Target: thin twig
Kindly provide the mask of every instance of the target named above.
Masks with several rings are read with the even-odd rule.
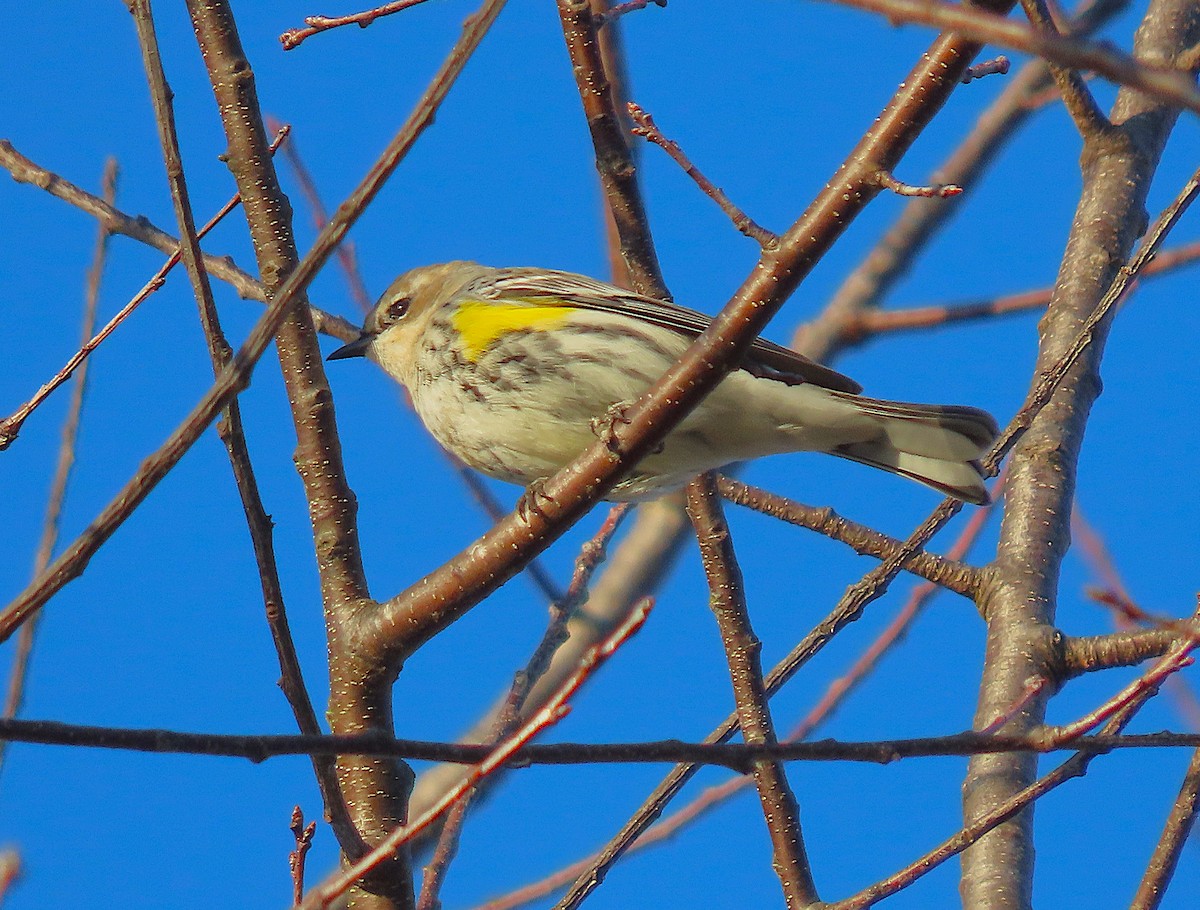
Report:
[[[991,455],[984,460],[985,468],[995,470],[999,457],[1008,452],[1025,431],[1070,369],[1084,352],[1091,346],[1098,328],[1129,291],[1155,256],[1158,249],[1183,214],[1200,193],[1200,170],[1196,170],[1169,206],[1161,213],[1129,262],[1120,268],[1095,307],[1083,322],[1073,341],[1049,370],[1045,371],[1031,389],[1025,403],[998,440]]]
[[[653,243],[634,163],[613,94],[598,34],[599,25],[589,0],[556,0],[561,22],[585,115],[595,149],[596,163],[604,193],[620,238],[621,254],[633,290],[658,299],[670,299]]]
[[[662,8],[666,8],[668,0],[625,0],[625,2],[617,3],[597,17],[599,25],[608,26],[622,16],[632,12],[644,9],[649,6],[654,5]]]
[[[744,583],[713,475],[706,474],[690,482],[687,488],[687,509],[694,526],[709,587],[709,603],[718,625],[731,678],[738,719],[745,743],[774,744],[777,740],[761,668],[761,644],[753,631],[745,598]],[[772,846],[773,867],[781,882],[787,907],[795,910],[815,904],[819,899],[805,849],[796,800],[781,762],[755,762],[753,775]]]
[[[1113,127],[1101,109],[1082,76],[1077,70],[1051,63],[1049,69],[1067,110],[1081,135],[1086,140],[1090,137],[1098,136]],[[1021,5],[1032,26],[1050,35],[1058,36],[1059,32],[1045,0],[1021,0]]]
[[[511,767],[599,764],[694,764],[726,768],[739,773],[749,773],[756,762],[849,762],[885,765],[916,758],[1066,751],[1096,753],[1119,750],[1194,749],[1200,746],[1200,733],[1169,731],[1124,735],[1093,734],[1065,742],[1051,732],[999,733],[974,730],[940,736],[860,741],[819,740],[765,744],[686,742],[676,739],[625,742],[529,744],[511,757]],[[114,728],[15,718],[0,721],[0,737],[16,742],[75,748],[92,748],[143,753],[234,758],[259,763],[282,756],[353,755],[472,765],[486,758],[493,747],[488,745],[406,739],[370,734],[309,736],[301,734],[221,734],[177,731],[154,728]]]
[[[83,570],[91,557],[179,460],[216,417],[228,399],[245,387],[250,369],[262,355],[288,311],[418,137],[432,121],[433,115],[503,4],[503,0],[493,0],[484,6],[483,14],[469,20],[460,41],[413,112],[357,188],[340,207],[308,253],[289,276],[245,340],[231,364],[159,450],[152,454],[80,537],[38,579],[0,612],[0,640],[6,640],[15,628]],[[0,141],[0,162],[12,147]]]
[[[312,890],[298,910],[314,910],[324,908],[431,823],[482,780],[503,766],[517,752],[540,732],[562,718],[568,711],[567,703],[589,677],[625,642],[644,624],[650,607],[648,601],[601,644],[591,650],[576,672],[559,689],[551,699],[513,735],[489,750],[486,757],[470,771],[459,786],[446,793],[441,800],[420,816],[396,828],[370,853],[352,866],[332,876]]]
[[[1200,114],[1200,92],[1187,74],[1173,67],[1151,66],[1106,44],[1070,37],[1050,35],[975,6],[967,6],[935,0],[828,0],[834,3],[878,13],[892,21],[918,23],[990,44],[996,44],[1044,58],[1053,63],[1079,70],[1090,70],[1116,83],[1133,88],[1162,101]]]
[[[1002,54],[995,58],[971,65],[963,75],[962,82],[966,84],[990,75],[1006,75],[1010,70],[1010,59]]]
[[[723,497],[733,503],[810,530],[847,545],[857,553],[883,559],[900,551],[904,543],[868,527],[844,518],[828,507],[812,507],[725,476],[719,476],[718,489]],[[973,597],[980,582],[980,570],[955,560],[922,551],[914,553],[904,565],[904,569],[942,587],[969,598]]]
[[[1173,877],[1180,857],[1195,823],[1198,803],[1200,799],[1200,749],[1193,754],[1186,772],[1178,795],[1165,822],[1163,831],[1158,841],[1130,906],[1130,910],[1157,910]]]
[[[626,106],[636,125],[632,132],[661,147],[684,171],[708,197],[712,199],[730,219],[737,230],[766,248],[778,244],[778,235],[760,226],[730,200],[725,192],[714,184],[691,162],[677,142],[666,137],[660,130],[650,114],[634,102],[628,102]]]
[[[83,362],[75,376],[71,396],[63,422],[55,469],[50,486],[40,539],[35,554],[32,573],[34,578],[40,575],[49,563],[59,536],[62,509],[76,456],[76,442],[87,386],[87,364]],[[83,311],[80,330],[84,344],[91,336],[95,325],[101,282],[106,263],[111,232],[102,222],[98,228],[92,261],[85,280]],[[3,711],[3,718],[12,718],[18,714],[23,702],[37,626],[35,621],[22,628],[13,659]],[[114,157],[106,161],[101,181],[103,199],[110,205],[115,201],[118,167]],[[7,743],[0,740],[0,772],[7,754]]]
[[[353,24],[365,29],[380,17],[392,14],[417,5],[426,0],[395,0],[395,2],[385,3],[378,7],[361,12],[337,17],[330,17],[318,15],[305,17],[306,27],[289,29],[280,35],[279,39],[285,51],[295,49],[308,38],[318,33],[342,26]]]
[[[888,171],[880,170],[877,175],[876,179],[882,187],[897,195],[908,197],[948,199],[963,194],[963,188],[956,184],[914,185],[901,182]]]
[[[1174,628],[1176,620],[1172,617],[1155,615],[1143,609],[1134,602],[1102,537],[1087,520],[1077,502],[1071,516],[1072,534],[1087,562],[1105,586],[1107,590],[1084,589],[1088,596],[1114,611],[1113,620],[1118,630],[1112,637],[1117,641],[1103,643],[1099,655],[1090,647],[1092,640],[1084,638],[1068,640],[1064,655],[1069,669],[1074,656],[1082,667],[1090,668],[1107,657],[1118,656],[1129,647],[1119,639],[1131,639],[1136,646],[1148,633],[1130,631],[1135,624],[1149,625],[1160,632]],[[1169,694],[1178,711],[1192,729],[1200,730],[1200,702],[1194,690],[1183,677],[1173,676],[1166,683]],[[1161,254],[1151,264],[1151,269],[1168,254]],[[1078,653],[1073,654],[1073,644]]]
[[[283,158],[291,169],[302,194],[310,209],[314,226],[319,232],[328,221],[328,215],[315,182],[302,157],[294,137],[283,148]],[[352,300],[364,316],[373,307],[373,301],[362,278],[358,265],[355,244],[347,238],[337,249],[335,254]],[[282,127],[273,117],[267,117],[268,129],[278,132]]]
[[[44,186],[57,196],[76,205],[100,219],[101,230],[133,236],[161,249],[158,240],[165,237],[170,248],[170,257],[141,290],[94,336],[85,339],[78,352],[24,404],[9,416],[0,421],[0,452],[16,439],[25,420],[53,391],[63,384],[98,346],[150,295],[162,286],[166,276],[179,261],[179,244],[143,219],[133,219],[114,209],[110,201],[91,196],[20,156],[6,141],[0,140],[0,161],[18,180]],[[196,234],[201,239],[240,203],[240,196],[236,194]],[[257,286],[258,299],[263,299],[261,289],[253,279],[233,267],[229,261],[206,257],[206,266],[224,262],[223,271],[228,274],[232,270]],[[284,126],[278,133],[272,147],[276,149],[286,136],[289,128]],[[121,230],[123,224],[137,224],[135,229]]]
[[[924,329],[1044,309],[1048,305],[1054,289],[1048,287],[998,297],[988,300],[891,310],[866,309],[849,321],[844,330],[846,340],[852,343],[880,334]],[[1141,272],[1141,280],[1149,279],[1195,263],[1200,259],[1200,241],[1158,252]]]
[[[962,204],[940,199],[914,199],[904,206],[901,214],[858,265],[848,274],[819,316],[797,329],[792,345],[802,353],[823,362],[866,337],[854,329],[854,323],[874,311],[919,258],[919,254]],[[1029,100],[1052,84],[1046,63],[1036,59],[1024,65],[999,96],[978,118],[973,129],[933,174],[938,181],[964,186],[965,193],[982,184],[984,175],[1003,149],[1029,120],[1035,107]],[[1128,5],[1129,0],[1086,0],[1070,22],[1072,34],[1087,34],[1097,29]],[[1042,103],[1058,100],[1057,92]]]
[[[631,506],[626,503],[614,505],[596,533],[581,546],[569,587],[562,597],[550,605],[550,620],[546,630],[523,670],[516,674],[509,691],[494,716],[493,731],[487,742],[497,744],[513,734],[526,712],[529,696],[537,682],[545,676],[555,654],[568,637],[568,623],[587,599],[588,585],[593,574],[605,558],[608,545]],[[436,910],[441,883],[456,852],[458,841],[468,808],[476,792],[474,788],[465,793],[450,811],[440,833],[432,856],[425,868],[416,910]]]
[[[289,854],[289,869],[293,886],[293,904],[299,904],[303,897],[306,856],[311,847],[316,828],[316,821],[305,824],[303,812],[298,804],[293,810],[289,827],[294,839],[294,848]]]
[[[959,832],[892,875],[849,898],[828,904],[829,910],[863,910],[907,887],[946,861],[961,853],[1003,823],[1012,818],[1038,799],[1070,780],[1084,775],[1092,759],[1104,752],[1080,751],[1049,773],[1011,796],[981,816],[972,820]],[[1130,720],[1144,701],[1126,707],[1121,713],[1106,724],[1105,734],[1117,734]]]

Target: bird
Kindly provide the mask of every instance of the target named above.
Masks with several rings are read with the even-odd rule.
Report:
[[[707,315],[575,273],[538,268],[492,268],[466,260],[413,268],[396,278],[366,317],[360,335],[328,356],[329,361],[365,355],[405,388],[422,423],[443,448],[484,475],[530,487],[553,475],[596,441],[606,414],[648,390],[712,321]],[[986,504],[989,498],[980,461],[997,437],[997,424],[988,412],[969,406],[908,403],[865,397],[856,381],[780,345],[757,337],[737,366],[645,457],[614,485],[605,497],[614,501],[646,500],[679,488],[701,473],[763,456],[800,451],[824,452],[906,477],[967,503]]]

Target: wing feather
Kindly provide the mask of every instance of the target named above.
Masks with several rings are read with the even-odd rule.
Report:
[[[711,324],[711,317],[675,304],[632,293],[603,282],[570,273],[538,269],[513,268],[497,270],[462,291],[489,299],[510,298],[544,298],[588,309],[614,313],[640,319],[696,338]],[[862,387],[852,379],[784,347],[761,338],[756,338],[740,366],[754,375],[767,377],[790,384],[811,383],[818,386],[852,394],[861,393]]]

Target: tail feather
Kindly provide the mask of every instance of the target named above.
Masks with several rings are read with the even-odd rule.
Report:
[[[987,505],[990,499],[978,461],[949,461],[898,451],[884,442],[869,442],[841,446],[834,454],[915,480],[954,498],[977,505]]]
[[[877,438],[838,446],[835,454],[916,480],[944,493],[970,503],[986,505],[989,501],[979,460],[995,440],[998,430],[995,420],[984,411],[972,407],[915,404],[885,401],[833,392],[850,403],[859,413],[878,418],[883,432]]]

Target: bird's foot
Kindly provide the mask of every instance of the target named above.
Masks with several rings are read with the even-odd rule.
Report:
[[[618,424],[630,425],[631,421],[627,415],[629,403],[625,402],[617,402],[609,407],[604,414],[591,420],[590,425],[591,430],[604,442],[609,451],[618,455],[620,451],[620,442],[616,434],[616,428]]]
[[[543,507],[543,503],[556,503],[555,499],[545,491],[545,479],[539,479],[530,483],[517,502],[515,510],[519,518],[528,525],[532,514],[544,520],[548,520],[549,516]]]

